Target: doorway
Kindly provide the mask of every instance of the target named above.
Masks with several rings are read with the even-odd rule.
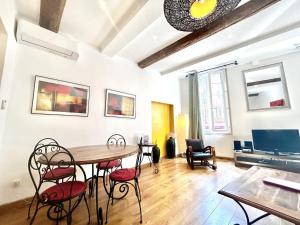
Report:
[[[174,132],[174,118],[173,105],[157,102],[152,102],[152,142],[157,144],[161,151],[160,153],[161,157],[165,157],[167,155],[166,152],[166,142],[168,138],[169,134]]]
[[[1,83],[2,77],[2,73],[4,65],[4,59],[6,50],[7,40],[7,34],[5,30],[5,28],[2,22],[1,17],[0,19],[0,85]]]

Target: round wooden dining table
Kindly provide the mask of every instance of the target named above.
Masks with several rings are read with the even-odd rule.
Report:
[[[94,145],[92,146],[85,146],[69,148],[69,150],[73,156],[76,163],[80,165],[94,164],[105,161],[110,161],[125,158],[135,154],[138,152],[138,146],[128,145],[124,146],[108,145]],[[103,224],[102,209],[98,207],[98,175],[96,178],[96,202],[97,224]],[[93,175],[92,180],[94,176],[94,171],[92,173]],[[92,166],[92,170],[95,168]],[[102,179],[105,179],[104,175]]]
[[[90,164],[92,165],[96,164],[100,162],[109,161],[125,158],[133,155],[138,153],[138,149],[139,149],[138,145],[128,145],[124,146],[108,145],[92,145],[90,146],[84,146],[68,148],[69,151],[72,155],[77,165],[81,166],[82,165],[86,165]],[[103,224],[102,212],[102,208],[98,206],[98,177],[96,177],[96,202],[97,224]],[[51,160],[51,164],[58,164],[65,159],[56,157]],[[39,160],[39,162],[47,164],[49,162],[41,157]],[[53,153],[49,153],[45,156],[50,158]],[[94,170],[92,173],[94,177]],[[94,169],[94,166],[91,168]]]
[[[72,155],[76,163],[76,164],[81,165],[94,164],[99,162],[116,160],[117,159],[125,158],[135,154],[138,152],[138,146],[136,145],[117,146],[109,145],[92,145],[90,146],[84,146],[68,148],[69,151]],[[60,162],[63,158],[56,157],[56,158],[51,159],[51,163],[55,164]],[[39,161],[46,164],[49,162],[44,160],[43,161],[43,156]],[[52,153],[48,153],[46,156],[50,158]]]

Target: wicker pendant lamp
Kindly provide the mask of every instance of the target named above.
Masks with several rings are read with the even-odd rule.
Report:
[[[241,0],[164,0],[164,13],[168,23],[176,29],[182,31],[192,32],[197,30],[209,24],[219,18],[225,15],[234,9],[239,4]]]

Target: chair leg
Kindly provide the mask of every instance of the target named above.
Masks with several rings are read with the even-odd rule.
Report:
[[[190,159],[189,151],[187,149],[186,154],[186,159],[189,166],[191,164]]]
[[[71,206],[71,198],[69,201],[68,213],[67,218],[67,225],[71,225],[72,221],[72,214],[73,210]]]
[[[67,217],[67,225],[71,225],[72,223],[72,213],[70,212]]]
[[[62,217],[63,213],[62,214],[63,210],[63,205],[61,204],[60,203],[57,207],[57,211],[58,209],[56,216],[57,214],[56,219],[56,225],[60,224],[59,223],[59,218]]]
[[[113,206],[114,198],[114,190],[116,183],[117,182],[113,181],[112,191],[111,196],[112,200],[112,204]]]
[[[88,214],[89,219],[88,224],[90,224],[90,212],[87,201],[86,197],[86,193],[84,193],[83,196],[85,203],[87,208]]]
[[[141,202],[141,195],[139,186],[138,179],[133,180],[135,181],[135,193],[138,200],[140,213],[140,223],[142,223],[142,217]]]
[[[38,211],[39,201],[37,200],[35,211],[33,216],[30,222],[30,225],[32,225],[34,221]]]
[[[215,171],[217,168],[216,160],[216,156],[215,147],[214,149],[213,147],[212,152],[213,158],[212,156],[213,162],[213,167],[212,167]]]
[[[28,216],[27,219],[31,218],[30,217],[31,208],[36,196],[36,192],[33,197],[29,206],[28,212]]]
[[[192,170],[194,170],[194,161],[192,157],[191,160],[191,164],[190,165]]]

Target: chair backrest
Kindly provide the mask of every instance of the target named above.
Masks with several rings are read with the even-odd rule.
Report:
[[[56,144],[57,143],[42,145],[41,142],[38,146],[36,145],[34,150],[29,158],[28,164],[28,168],[31,179],[35,188],[36,193],[38,197],[40,202],[47,202],[50,197],[61,195],[65,198],[71,198],[71,196],[63,196],[67,193],[71,193],[73,186],[73,182],[71,183],[70,187],[70,191],[64,192],[61,184],[62,180],[56,180],[44,179],[46,174],[55,177],[57,169],[63,169],[74,168],[71,173],[69,173],[67,177],[64,178],[64,181],[75,181],[76,179],[76,164],[74,159],[72,155],[68,150],[63,147]],[[42,192],[51,185],[57,185],[58,188],[52,193],[47,192],[46,194]],[[82,171],[85,180],[86,179],[84,171]]]
[[[186,143],[187,147],[190,146],[191,146],[193,151],[203,151],[204,147],[203,140],[199,139],[186,139]]]
[[[49,145],[59,145],[57,141],[55,139],[51,138],[45,138],[43,139],[42,139],[39,141],[38,142],[35,146],[34,149],[36,149],[42,146]],[[47,150],[46,148],[45,150]]]
[[[143,158],[143,151],[141,146],[139,145],[137,156],[136,160],[135,171],[135,177],[139,177],[141,173],[141,165]]]
[[[115,135],[110,136],[107,141],[107,145],[108,147],[111,146],[121,146],[125,147],[126,146],[126,142],[124,137],[122,135],[118,134],[113,134]]]

